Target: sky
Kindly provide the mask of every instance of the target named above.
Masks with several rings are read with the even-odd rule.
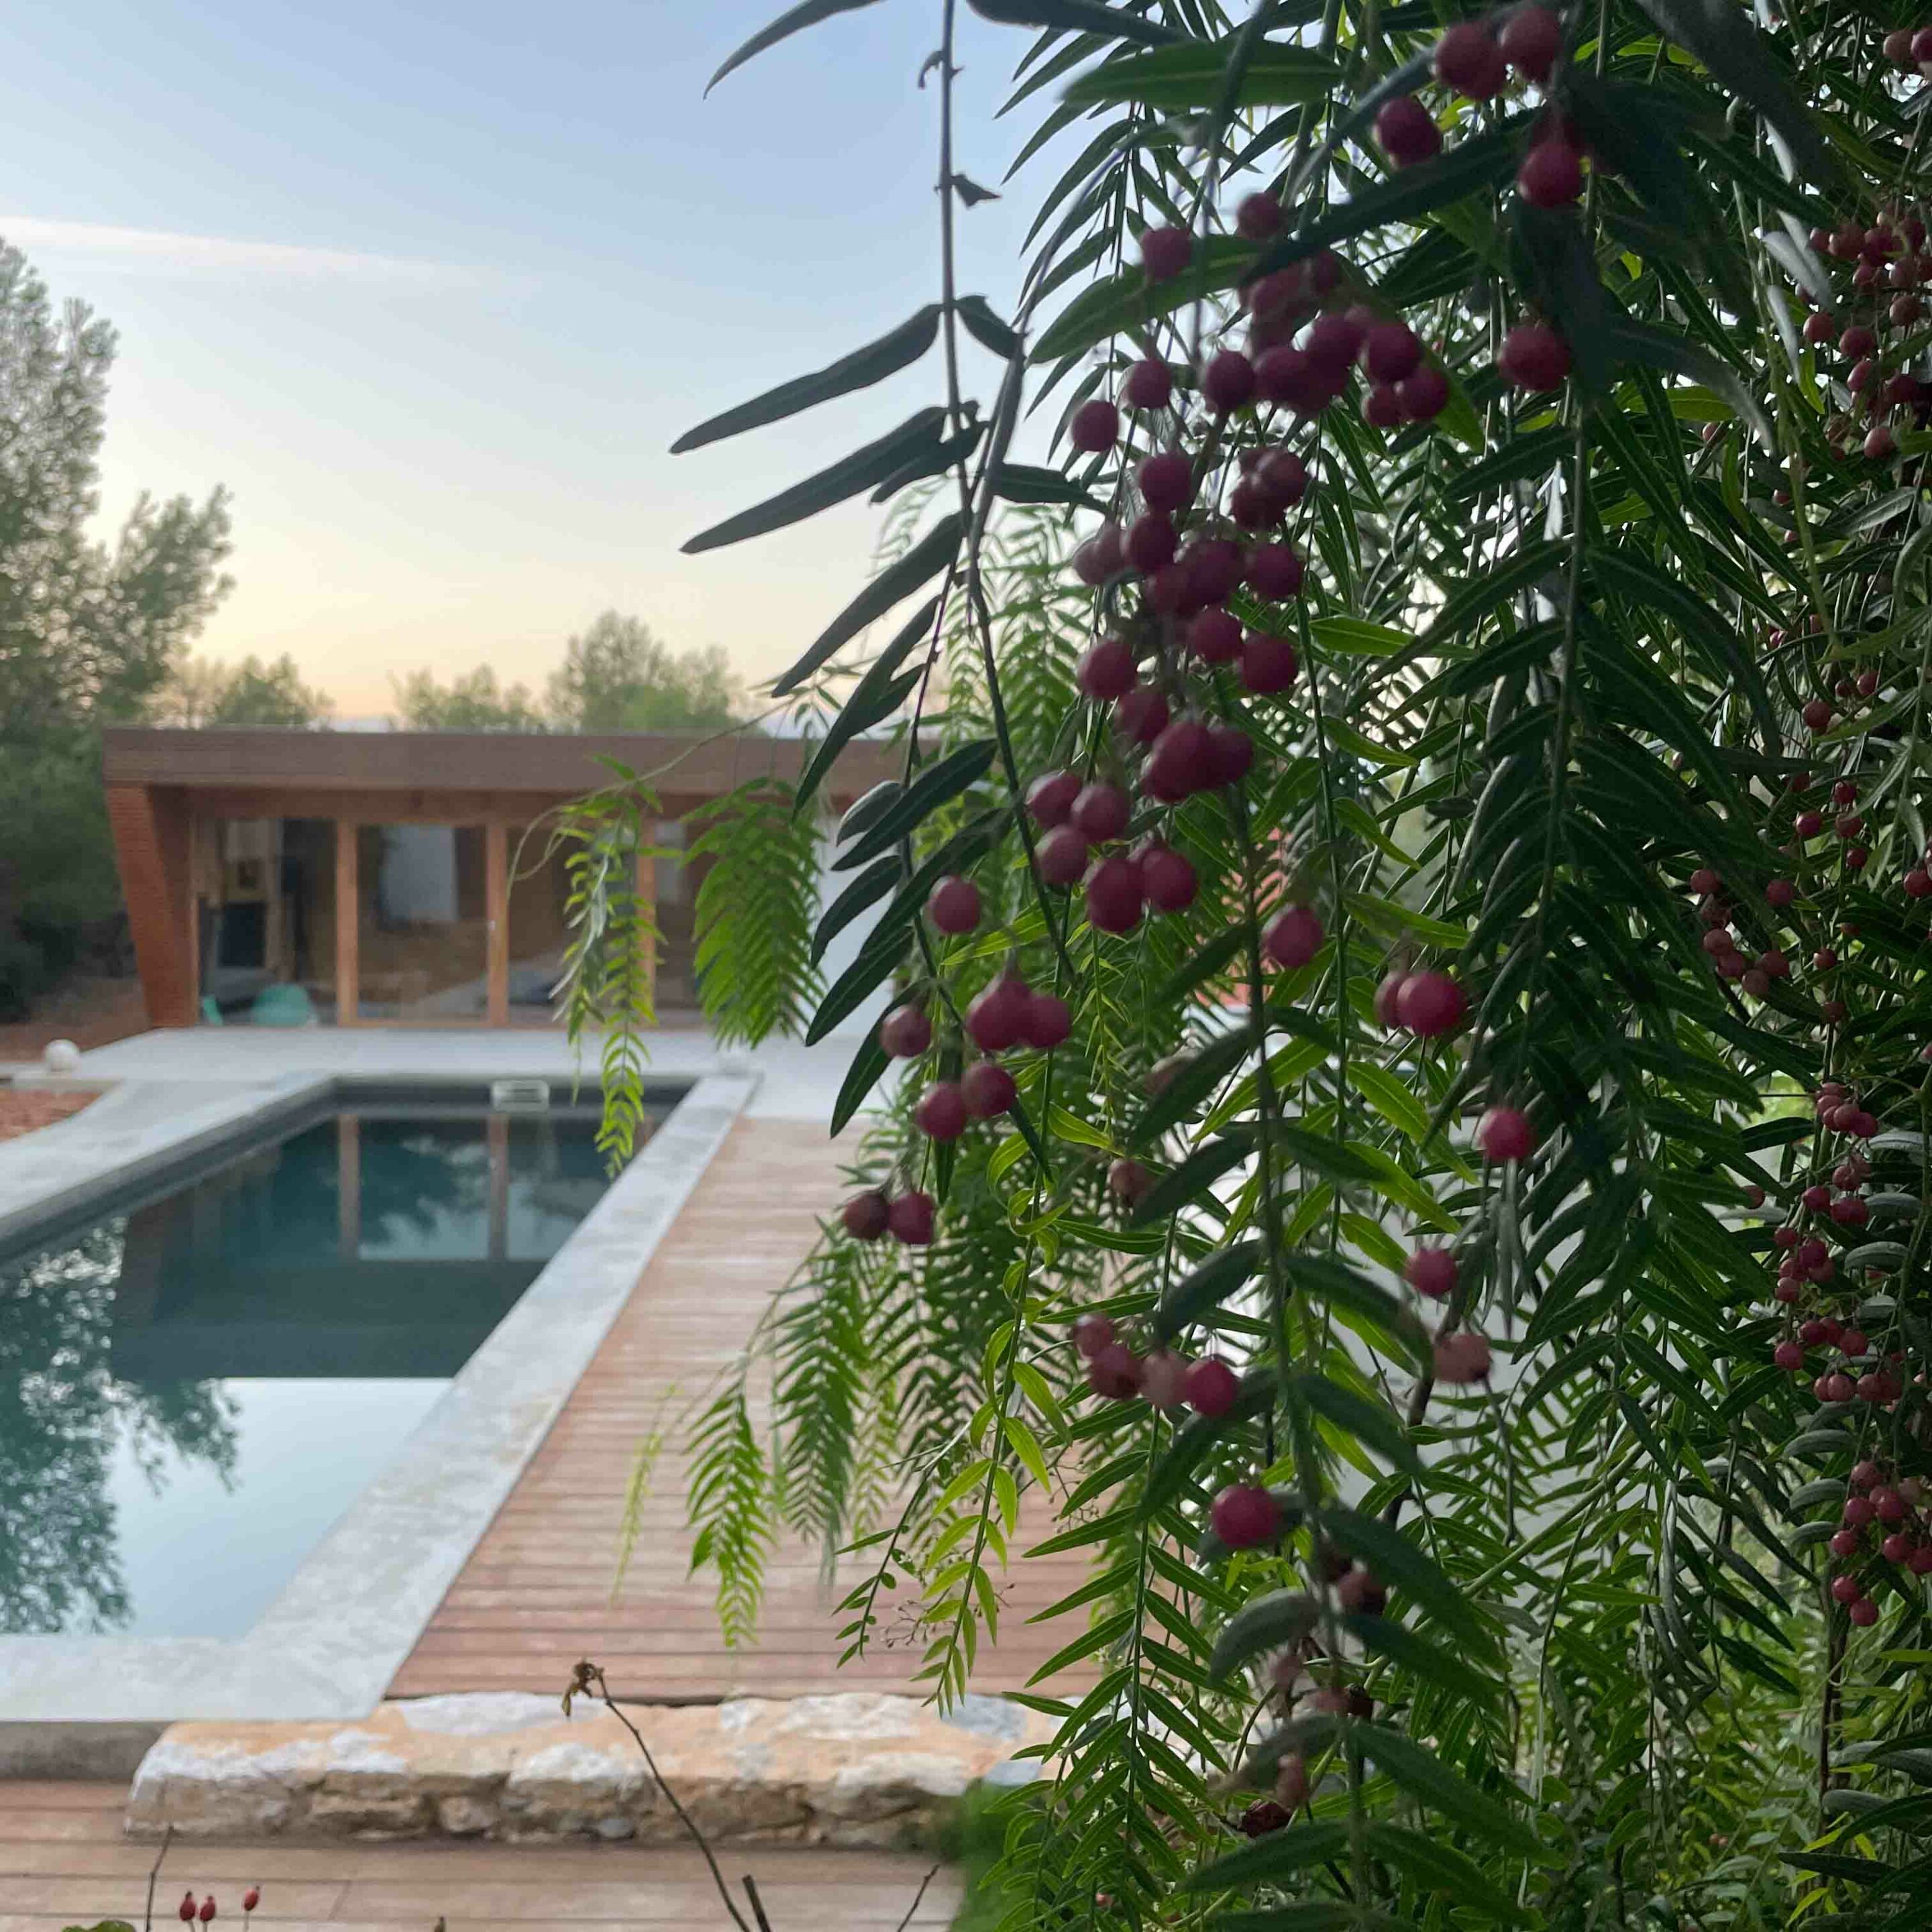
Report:
[[[884,333],[937,292],[936,98],[916,81],[936,34],[937,0],[884,0],[785,41],[704,94],[710,74],[783,0],[556,0],[544,8],[477,0],[94,0],[88,7],[20,9],[0,65],[0,237],[22,248],[58,299],[82,298],[119,334],[103,460],[103,519],[111,525],[138,494],[232,493],[235,587],[197,646],[217,659],[288,652],[348,718],[385,710],[393,676],[424,668],[446,677],[488,662],[506,681],[542,682],[570,635],[607,607],[635,613],[675,647],[721,644],[748,683],[787,664],[862,580],[879,514],[860,502],[746,544],[685,558],[683,539],[873,437],[937,395],[938,360],[785,424],[672,458],[669,444],[694,422]],[[1024,35],[964,16],[956,165],[996,188],[1042,102],[995,119]],[[962,281],[1010,314],[1027,196],[1054,163],[1042,157],[1005,198],[962,214]],[[976,350],[977,388],[989,397],[997,369]]]

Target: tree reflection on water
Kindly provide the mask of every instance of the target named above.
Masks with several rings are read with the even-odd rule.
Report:
[[[142,1387],[117,1379],[108,1366],[126,1223],[118,1219],[25,1259],[0,1264],[0,1630],[20,1634],[114,1631],[131,1616],[118,1556],[110,1478],[118,1446],[127,1444],[150,1485],[165,1486],[167,1453],[205,1465],[228,1484],[236,1462],[236,1402],[217,1381],[178,1381]]]

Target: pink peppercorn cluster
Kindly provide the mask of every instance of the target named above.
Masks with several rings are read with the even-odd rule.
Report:
[[[1185,1407],[1198,1415],[1218,1418],[1231,1411],[1240,1392],[1240,1378],[1231,1366],[1216,1356],[1192,1360],[1174,1350],[1160,1348],[1138,1355],[1120,1340],[1115,1322],[1103,1315],[1090,1312],[1078,1318],[1072,1326],[1072,1341],[1076,1353],[1084,1363],[1086,1378],[1094,1394],[1112,1401],[1142,1396],[1156,1408],[1168,1410]]]
[[[1516,194],[1526,205],[1548,211],[1576,204],[1583,192],[1587,148],[1560,104],[1565,36],[1562,16],[1541,4],[1528,3],[1454,24],[1437,40],[1431,64],[1432,78],[1455,98],[1476,104],[1502,95],[1514,80],[1538,88],[1551,104],[1534,121],[1516,176]],[[1508,384],[1527,392],[1541,394],[1558,388],[1570,370],[1570,345],[1546,320],[1532,316],[1518,321],[1505,334],[1497,353],[1496,369]],[[1387,101],[1375,117],[1375,137],[1393,169],[1400,170],[1431,161],[1442,151],[1443,133],[1436,117],[1412,94]]]
[[[1898,454],[1897,428],[1907,424],[1924,426],[1932,394],[1922,363],[1916,368],[1909,338],[1925,313],[1920,287],[1932,274],[1925,218],[1918,206],[1898,201],[1887,205],[1871,224],[1849,217],[1833,227],[1814,226],[1808,238],[1818,270],[1843,278],[1826,303],[1810,286],[1796,286],[1794,297],[1808,309],[1801,332],[1817,362],[1817,378],[1828,410],[1825,440],[1834,454],[1843,455],[1855,436],[1867,460],[1887,463]],[[1884,40],[1886,57],[1902,68],[1918,66],[1910,50],[1921,43],[1932,48],[1932,30],[1897,30]]]
[[[1828,1540],[1829,1551],[1840,1564],[1828,1586],[1832,1600],[1844,1608],[1852,1624],[1869,1628],[1879,1620],[1880,1610],[1869,1589],[1882,1577],[1894,1582],[1900,1576],[1917,1578],[1932,1574],[1932,1522],[1924,1512],[1928,1485],[1918,1477],[1894,1475],[1883,1462],[1868,1456],[1855,1465],[1850,1472],[1838,1527]]]

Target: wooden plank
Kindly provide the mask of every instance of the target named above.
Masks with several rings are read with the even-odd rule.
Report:
[[[746,1119],[739,1122],[660,1246],[590,1366],[390,1687],[398,1696],[509,1688],[556,1694],[584,1655],[603,1663],[620,1696],[681,1702],[736,1696],[794,1696],[859,1688],[911,1690],[923,1646],[906,1609],[895,1609],[868,1655],[842,1670],[837,1600],[862,1572],[850,1563],[828,1588],[816,1550],[788,1540],[772,1552],[761,1624],[754,1643],[728,1652],[718,1635],[712,1575],[689,1576],[682,1504],[688,1468],[673,1442],[657,1460],[636,1553],[620,1586],[615,1566],[626,1489],[639,1442],[700,1394],[734,1358],[775,1292],[789,1280],[816,1238],[818,1220],[838,1198],[840,1154],[815,1123]],[[998,1581],[1004,1605],[998,1645],[982,1650],[973,1681],[983,1693],[1019,1688],[1072,1633],[1061,1624],[1029,1625],[1028,1616],[1077,1586],[1086,1566],[1076,1557],[1015,1564]]]
[[[463,1932],[568,1932],[598,1925],[725,1930],[730,1924],[699,1855],[692,1848],[586,1843],[524,1846],[455,1842],[206,1843],[178,1838],[166,1852],[156,1891],[157,1923],[170,1923],[183,1891],[217,1897],[219,1924],[238,1922],[241,1893],[257,1884],[262,1895],[252,1922],[262,1931],[420,1932],[440,1916]],[[121,1835],[124,1788],[115,1784],[54,1784],[0,1781],[0,1875],[6,1878],[0,1932],[50,1932],[113,1916],[138,1924],[158,1846]],[[909,1922],[906,1916],[931,1865],[923,1856],[802,1847],[720,1846],[728,1876],[752,1872],[781,1932],[887,1932],[904,1923],[932,1932],[950,1924],[961,1898],[957,1875],[940,1871]]]

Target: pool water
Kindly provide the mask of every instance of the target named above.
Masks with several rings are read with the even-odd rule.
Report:
[[[511,1114],[446,1096],[355,1096],[278,1126],[167,1187],[31,1248],[0,1252],[0,1634],[229,1636],[251,1626],[360,1491],[387,1462],[608,1186],[594,1103]]]

